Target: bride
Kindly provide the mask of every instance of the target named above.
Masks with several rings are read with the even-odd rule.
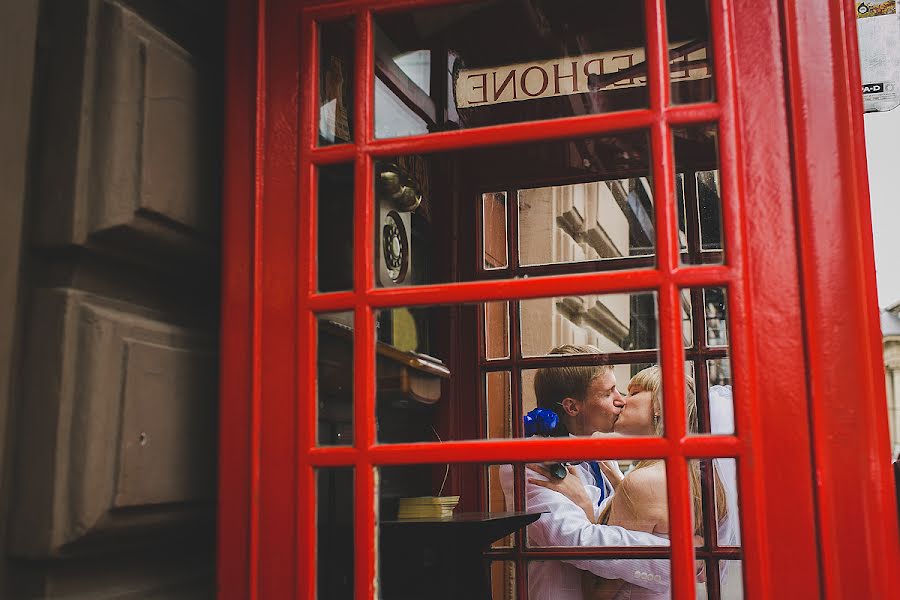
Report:
[[[638,461],[624,477],[617,469],[600,462],[601,468],[617,490],[599,513],[599,523],[619,526],[630,530],[643,531],[666,537],[669,532],[665,462],[659,458]],[[625,435],[663,436],[661,378],[659,366],[652,366],[636,374],[629,383],[625,405],[614,426],[614,432]],[[713,459],[718,546],[737,546],[739,542],[737,510],[736,468],[733,460]],[[669,598],[668,593],[662,594],[618,580],[607,580],[585,571],[582,585],[585,600],[630,600]],[[733,411],[730,387],[714,386],[710,391],[711,432],[715,434],[733,434]],[[530,483],[551,489],[563,494],[582,508],[590,521],[594,518],[593,507],[581,480],[576,476],[568,476],[560,481],[529,479]],[[689,471],[692,506],[695,517],[694,534],[701,540],[704,534],[700,516],[702,503],[699,461],[691,461]],[[689,433],[699,432],[694,381],[688,378],[685,393]],[[724,568],[719,571],[724,578]]]

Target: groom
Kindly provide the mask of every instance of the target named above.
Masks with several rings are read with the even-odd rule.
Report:
[[[626,403],[616,388],[617,383],[612,367],[608,365],[545,367],[536,373],[534,384],[538,409],[534,415],[536,421],[525,427],[541,435],[564,436],[568,435],[589,436],[596,432],[609,433]],[[668,546],[670,541],[649,534],[596,523],[601,507],[614,492],[614,487],[595,461],[588,461],[571,468],[584,482],[595,517],[589,521],[584,510],[562,494],[529,482],[528,479],[545,479],[540,472],[526,473],[525,502],[528,512],[544,512],[540,519],[527,528],[530,546],[554,547]],[[573,560],[532,562],[528,570],[529,598],[533,600],[582,600],[582,575],[586,571],[607,579],[620,579],[656,592],[667,592],[670,584],[669,561],[656,559],[571,559]],[[550,354],[599,354],[600,350],[591,346],[564,345],[553,349]],[[508,506],[514,506],[512,473],[509,469],[501,479]],[[622,475],[614,461],[609,461],[615,477]]]

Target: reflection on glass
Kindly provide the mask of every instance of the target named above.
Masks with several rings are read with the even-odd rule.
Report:
[[[722,219],[722,206],[718,166],[717,129],[714,124],[673,129],[676,170],[676,189],[682,264],[720,264],[724,262],[724,243]]]
[[[703,536],[707,548],[740,546],[739,508],[736,459],[728,458],[689,460],[689,472],[695,535]]]
[[[317,599],[322,600],[351,600],[354,596],[354,529],[353,525],[354,505],[354,476],[352,468],[321,468],[316,470],[317,513]]]
[[[353,445],[353,312],[342,313],[326,313],[318,315],[317,409],[318,413],[318,444],[322,446]]]
[[[319,24],[320,55],[319,72],[319,145],[326,145],[353,142],[353,121],[354,93],[353,89],[354,67],[354,23],[353,19]]]
[[[619,3],[600,4],[573,0],[521,3],[516,0],[499,0],[487,3],[473,3],[375,15],[374,57],[376,89],[385,96],[380,103],[376,95],[375,128],[377,137],[393,137],[506,123],[538,120],[647,107],[645,36],[641,4]],[[709,76],[691,66],[688,79]],[[501,35],[507,31],[516,31],[515,35]]]
[[[508,267],[507,212],[507,198],[504,192],[482,194],[482,217],[483,265],[485,270],[501,269]]]
[[[517,598],[516,589],[516,580],[515,571],[516,563],[511,561],[495,561],[491,563],[491,600],[514,600]]]
[[[691,331],[693,340],[698,340],[698,345],[690,344],[686,346],[686,355],[691,366],[685,370],[693,374],[696,382],[697,408],[700,434],[732,435],[735,431],[731,363],[729,358],[727,296],[725,288],[692,288],[682,290],[682,317],[685,331]]]
[[[685,348],[692,348],[694,337],[693,334],[693,313],[692,308],[693,304],[691,290],[680,290],[680,296],[682,331],[683,344]]]
[[[509,304],[505,302],[494,302],[484,304],[484,334],[485,338],[484,345],[486,360],[509,358]]]
[[[533,265],[567,263],[636,256],[648,256],[654,254],[654,213],[650,183],[647,177],[633,179],[613,180],[520,190],[518,196],[520,265]]]
[[[627,409],[623,398],[633,377],[658,362],[656,291],[627,294],[530,299],[514,302],[404,307],[377,310],[375,316],[377,337],[376,356],[376,408],[377,438],[380,443],[424,443],[453,440],[512,438],[522,436],[525,415],[536,408],[552,410],[560,417],[560,430],[553,435],[610,433]],[[578,405],[570,415],[566,397]],[[509,328],[511,314],[519,325]],[[633,421],[639,411],[622,422]],[[655,432],[629,431],[635,435]]]
[[[353,205],[354,185],[353,166],[348,164],[321,166],[318,170],[318,231],[317,264],[318,290],[322,292],[345,291],[353,288]]]
[[[481,148],[431,154],[387,156],[376,159],[373,169],[376,221],[374,266],[377,285],[384,287],[404,286],[464,281],[493,276],[515,277],[632,268],[646,268],[654,266],[654,210],[651,194],[648,132],[634,131],[601,137]]]
[[[565,344],[585,346],[592,346],[596,349],[585,352],[606,354],[657,348],[657,309],[655,292],[642,292],[631,294],[614,294],[531,299],[520,301],[521,352],[523,357],[542,356],[547,355],[553,347]]]
[[[710,101],[714,100],[715,92],[713,73],[713,58],[707,0],[666,0],[668,25],[668,31],[672,103],[683,104]]]

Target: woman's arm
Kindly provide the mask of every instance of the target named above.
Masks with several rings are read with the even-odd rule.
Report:
[[[529,468],[544,476],[546,480],[529,478],[528,483],[561,493],[583,510],[587,519],[592,523],[596,523],[595,508],[594,503],[586,490],[584,483],[577,474],[576,467],[572,466],[567,467],[568,472],[565,478],[561,480],[553,479],[547,468],[537,464],[531,464]]]

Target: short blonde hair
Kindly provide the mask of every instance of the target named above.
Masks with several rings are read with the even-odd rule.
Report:
[[[538,407],[553,410],[564,398],[571,398],[583,401],[586,397],[590,384],[596,377],[612,371],[612,365],[573,365],[569,366],[550,367],[539,369],[535,375],[534,382],[534,390]],[[598,348],[588,345],[571,345],[567,344],[552,349],[549,355],[601,354]]]

